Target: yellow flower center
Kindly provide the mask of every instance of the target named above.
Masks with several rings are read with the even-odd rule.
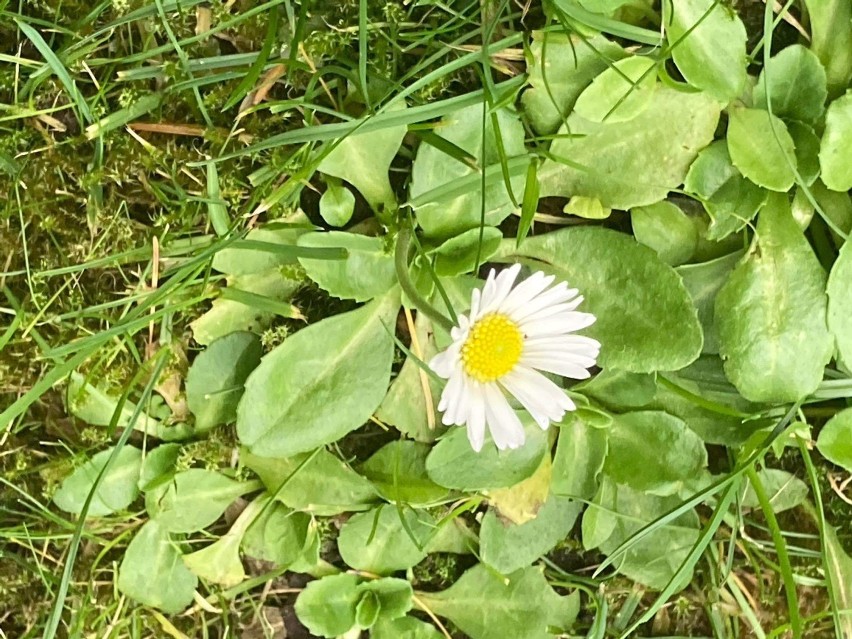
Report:
[[[518,326],[504,314],[492,313],[481,318],[474,324],[461,350],[461,356],[465,372],[474,379],[481,382],[492,382],[511,371],[519,361],[523,348],[523,336]]]

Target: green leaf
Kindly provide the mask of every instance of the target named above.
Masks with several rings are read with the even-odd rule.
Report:
[[[652,98],[657,85],[654,69],[656,64],[653,59],[641,56],[633,56],[615,62],[611,67],[603,71],[578,98],[574,106],[574,111],[587,120],[594,122],[620,122],[632,119],[647,108]]]
[[[596,198],[592,198],[581,196],[572,196],[562,209],[565,214],[572,215],[586,219],[607,219],[613,211],[609,208],[604,208],[600,201]]]
[[[698,238],[698,227],[678,206],[670,202],[664,201],[644,207],[638,207],[631,210],[632,227],[637,241],[653,249],[659,256],[661,260],[675,267],[691,259],[696,249]]]
[[[487,564],[502,574],[509,574],[532,563],[551,550],[568,536],[583,507],[582,503],[573,499],[551,494],[538,511],[534,519],[524,523],[516,524],[504,519],[492,508],[483,517],[480,530],[480,556],[483,563]]]
[[[428,361],[438,353],[433,336],[433,325],[424,313],[418,313],[414,323],[419,345],[422,350],[421,363],[416,362],[411,356],[407,358],[376,413],[378,419],[397,428],[401,432],[419,442],[432,442],[446,430],[438,418],[437,406],[441,393],[441,388],[437,382],[421,368],[421,364]],[[424,391],[424,376],[429,389],[429,398]],[[429,412],[434,417],[434,423],[430,424],[428,417]]]
[[[183,556],[183,561],[193,574],[210,583],[215,583],[227,588],[241,583],[245,577],[245,570],[240,559],[240,548],[242,535],[233,535],[229,533],[224,535],[212,544],[194,552]]]
[[[426,466],[429,477],[438,484],[453,489],[471,491],[501,488],[511,486],[529,477],[537,470],[547,449],[547,435],[525,415],[518,415],[525,424],[526,442],[522,447],[512,450],[500,451],[494,446],[487,444],[479,454],[471,448],[465,428],[455,428],[433,448],[426,461]]]
[[[440,276],[454,276],[472,271],[476,265],[486,262],[499,248],[503,235],[498,229],[491,227],[483,227],[482,229],[476,228],[466,231],[446,241],[433,251],[435,272]],[[483,238],[480,244],[480,232]]]
[[[557,447],[553,463],[551,483],[551,491],[554,495],[570,497],[582,500],[591,500],[597,492],[599,479],[607,452],[607,438],[606,431],[589,426],[581,419],[575,417],[560,426]]]
[[[381,604],[376,594],[368,591],[361,594],[358,602],[356,606],[356,625],[362,629],[369,629],[375,623],[378,618]]]
[[[331,226],[338,227],[343,227],[351,220],[355,207],[355,197],[349,189],[338,183],[329,183],[326,190],[322,195],[319,202],[319,212],[324,221]]]
[[[771,109],[774,114],[782,118],[812,124],[818,120],[824,111],[827,96],[826,73],[818,57],[812,52],[800,44],[795,44],[785,48],[769,59],[765,67],[761,72],[754,90],[754,106],[763,109],[768,109],[767,94],[771,99]]]
[[[788,191],[795,182],[794,170],[797,165],[794,143],[783,120],[761,109],[734,108],[730,112],[727,133],[727,145],[733,165],[747,178],[756,184],[772,191]]]
[[[235,421],[237,405],[244,389],[244,383],[250,373],[260,362],[262,351],[260,338],[253,333],[243,332],[235,332],[212,342],[208,348],[197,356],[189,370],[186,379],[186,394],[188,407],[196,417],[196,430],[205,431],[218,425]]]
[[[483,169],[493,166],[498,167],[501,162],[497,136],[490,115],[482,104],[464,108],[445,117],[436,127],[436,133],[473,156]],[[426,236],[433,238],[447,238],[481,225],[483,202],[478,182],[476,187],[448,201],[427,203],[416,208],[416,218]],[[434,146],[423,144],[419,148],[413,164],[410,193],[412,199],[425,193],[444,188],[452,182],[476,173],[474,168],[449,156]],[[497,120],[502,147],[507,159],[526,155],[523,126],[515,114],[506,109],[497,110]],[[515,206],[502,178],[485,187],[485,226],[496,226],[511,213]],[[525,171],[511,179],[511,188],[517,202],[521,202]],[[485,140],[483,157],[483,117]]]
[[[145,523],[128,545],[118,571],[117,587],[122,593],[140,603],[160,609],[169,614],[176,614],[182,611],[192,603],[198,580],[184,565],[179,551],[174,542],[170,540],[168,532],[159,522],[153,520]]]
[[[296,599],[295,610],[299,620],[312,634],[328,638],[336,637],[349,631],[356,624],[356,606],[360,598],[358,587],[359,578],[355,575],[345,573],[326,577],[309,583]]]
[[[300,558],[307,540],[311,519],[310,515],[294,511],[279,503],[273,501],[250,526],[242,538],[241,546],[246,555],[273,563],[280,567],[287,567]]]
[[[245,393],[238,407],[237,431],[241,442],[257,454],[265,456],[288,457],[335,441],[362,425],[378,407],[387,392],[393,354],[393,330],[399,302],[397,293],[391,293],[356,310],[328,318],[299,331],[267,355],[247,380]]]
[[[631,373],[614,369],[606,369],[590,379],[576,385],[572,389],[594,399],[604,406],[619,411],[646,406],[653,400],[657,390],[654,375]]]
[[[155,520],[169,532],[193,532],[205,528],[217,520],[237,497],[256,489],[257,482],[237,482],[213,470],[197,469],[189,469],[175,475],[169,483],[161,485],[146,494],[146,508],[150,517]]]
[[[341,529],[338,539],[338,547],[341,557],[346,564],[353,568],[379,574],[387,574],[414,566],[426,557],[425,543],[434,530],[434,521],[426,511],[416,511],[410,508],[397,509],[387,504],[376,509],[354,515]],[[405,522],[400,518],[401,511]]]
[[[239,301],[220,297],[213,301],[211,309],[190,323],[195,341],[203,345],[208,345],[217,339],[237,331],[244,331],[259,333],[271,323],[276,314],[270,311]],[[288,300],[298,289],[303,282],[284,276],[278,268],[267,271],[227,277],[228,287],[277,301]],[[301,318],[297,309],[292,308],[292,317]]]
[[[389,620],[381,617],[373,627],[370,634],[371,639],[442,639],[444,636],[433,626],[425,622],[410,616],[406,616],[397,619]]]
[[[706,237],[711,240],[720,240],[742,229],[757,213],[768,197],[768,192],[745,178],[733,164],[725,141],[717,141],[702,150],[691,166],[684,182],[684,188],[688,193],[698,196],[712,220]]]
[[[309,278],[330,294],[343,299],[353,299],[360,302],[368,300],[383,294],[392,288],[396,282],[393,257],[386,238],[369,237],[346,232],[333,231],[324,233],[312,233],[301,236],[298,242],[299,246],[330,248],[337,247],[347,249],[348,255],[344,260],[324,260],[304,258],[299,259]]]
[[[416,506],[430,504],[444,499],[448,494],[448,490],[434,483],[428,476],[426,469],[426,459],[431,449],[428,445],[410,441],[400,440],[385,445],[360,466],[359,472],[374,484],[382,497],[388,501],[405,503]]]
[[[181,451],[181,444],[167,443],[158,446],[152,450],[147,451],[142,462],[140,474],[137,485],[141,491],[147,491],[174,475],[175,466]]]
[[[773,512],[778,513],[797,507],[806,501],[808,493],[808,487],[804,482],[788,472],[780,469],[765,468],[757,473],[767,493]],[[745,482],[740,500],[741,507],[751,509],[760,509],[760,503],[754,490],[749,482]]]
[[[831,586],[831,592],[838,611],[840,630],[847,635],[852,634],[852,617],[842,612],[852,608],[852,558],[846,553],[837,536],[836,529],[829,525],[823,523],[825,543],[823,553],[827,576]]]
[[[794,121],[787,124],[789,133],[794,142],[799,175],[806,186],[812,185],[820,175],[819,153],[820,149],[820,140],[810,126]]]
[[[537,260],[533,266],[577,287],[586,298],[580,310],[593,313],[598,320],[585,332],[602,343],[599,365],[604,368],[612,367],[633,372],[652,372],[656,370],[676,370],[687,365],[699,355],[703,342],[696,312],[687,292],[675,271],[661,261],[652,250],[637,243],[627,235],[601,227],[575,227],[529,238],[517,249],[511,244],[506,248],[516,255]]]
[[[617,485],[607,477],[602,476],[597,492],[584,513],[581,526],[583,546],[587,551],[601,546],[613,533],[617,522],[614,512]]]
[[[268,272],[295,261],[294,257],[285,253],[262,249],[257,247],[267,245],[275,245],[285,247],[294,247],[300,235],[306,232],[306,227],[310,223],[302,213],[287,220],[288,224],[281,226],[268,225],[267,227],[254,229],[246,235],[247,245],[228,246],[215,254],[212,263],[213,269],[231,276],[254,274]]]
[[[128,507],[137,497],[139,493],[138,482],[142,465],[142,451],[132,446],[124,445],[102,477],[86,514],[87,518],[104,516]],[[87,461],[64,480],[53,497],[54,503],[64,511],[75,514],[80,514],[88,496],[102,470],[113,453],[114,446],[97,454]]]
[[[852,77],[852,6],[845,0],[805,0],[811,28],[811,49],[818,57],[825,68],[830,95],[836,95],[843,92]]]
[[[378,130],[367,133],[355,133],[339,141],[329,142],[337,145],[321,161],[318,167],[320,172],[345,180],[354,186],[364,197],[374,210],[386,209],[391,210],[396,207],[396,199],[390,183],[388,174],[391,163],[396,155],[407,132],[406,125],[384,127]],[[406,108],[402,102],[397,102],[397,110]]]
[[[666,35],[673,59],[678,69],[689,83],[711,95],[723,103],[727,103],[740,96],[746,82],[748,60],[746,48],[747,36],[745,26],[733,9],[714,0],[663,0],[663,23],[666,28]]]
[[[362,594],[362,599],[368,593],[375,596],[379,605],[378,618],[391,620],[403,617],[412,607],[414,593],[411,585],[407,580],[389,577],[384,577],[359,584],[359,590]]]
[[[820,432],[816,444],[819,451],[824,457],[833,463],[847,470],[852,471],[852,408],[847,408],[835,414],[825,425]]]
[[[837,259],[832,267],[828,280],[827,291],[828,298],[827,317],[828,328],[833,333],[840,359],[847,367],[852,365],[852,288],[850,284],[852,280],[852,242],[847,241],[842,245]]]
[[[626,53],[620,46],[598,34],[591,37],[580,37],[576,35],[554,32],[534,31],[528,53],[527,67],[529,87],[522,95],[521,100],[526,115],[535,130],[542,135],[555,133],[563,122],[563,118],[570,112],[582,91],[598,76],[608,68],[608,64],[625,57]]]
[[[665,198],[669,191],[679,186],[698,151],[711,142],[719,118],[720,104],[703,93],[688,93],[661,86],[654,93],[649,106],[634,118],[625,122],[593,123],[572,112],[559,132],[567,135],[555,138],[550,149],[550,158],[543,163],[539,171],[542,196],[584,196],[598,199],[605,208],[628,209],[657,202]]]
[[[663,589],[675,574],[692,549],[699,536],[699,519],[694,510],[688,510],[667,525],[660,527],[633,545],[614,562],[618,571],[633,580],[655,589]],[[606,482],[612,484],[611,501],[606,502],[603,509],[596,509],[596,516],[604,521],[603,526],[611,526],[612,531],[599,546],[601,551],[608,555],[642,528],[659,517],[680,506],[681,500],[678,496],[661,497],[634,490],[626,486],[616,484],[607,478]],[[686,586],[691,579],[691,570],[678,585],[678,591]]]
[[[683,265],[676,269],[689,293],[698,312],[698,317],[703,329],[704,341],[702,352],[716,354],[719,350],[717,331],[714,316],[715,301],[719,291],[728,279],[731,273],[743,255],[742,250],[707,262]]]
[[[446,590],[436,593],[423,593],[419,595],[426,605],[438,615],[448,619],[472,639],[493,639],[497,637],[511,637],[515,639],[545,639],[555,636],[549,629],[554,627],[554,632],[565,630],[572,626],[579,611],[579,599],[575,597],[560,597],[551,589],[540,568],[530,567],[503,578],[479,564],[465,572],[459,580]]]
[[[852,229],[852,200],[849,193],[829,190],[819,179],[811,186],[811,192],[828,220],[843,233],[848,235]],[[831,234],[837,247],[841,247],[845,241],[836,231],[832,230]]]
[[[102,389],[88,381],[85,376],[73,370],[70,375],[66,392],[66,402],[69,412],[76,417],[90,424],[98,426],[109,426],[119,402],[120,398]],[[141,411],[135,421],[133,417],[137,410],[136,405],[127,399],[123,405],[115,425],[120,428],[126,428],[130,427],[155,436],[159,436],[162,426],[158,420]]]
[[[241,461],[258,475],[270,494],[290,508],[323,516],[329,516],[349,511],[366,509],[376,501],[377,495],[373,485],[328,451],[321,450],[294,474],[297,469],[313,452],[286,458],[261,457],[243,449],[240,456]]]
[[[831,190],[844,192],[852,189],[852,147],[848,144],[852,134],[852,91],[848,91],[845,95],[833,101],[828,108],[825,121],[825,129],[821,142],[819,154],[822,182]]]
[[[603,471],[618,483],[627,485],[636,490],[662,495],[676,494],[707,465],[707,453],[701,440],[681,419],[660,411],[638,411],[615,416],[613,425],[608,431],[608,451]]]
[[[735,269],[717,295],[715,317],[721,355],[725,361],[725,373],[743,396],[751,401],[773,403],[794,402],[812,393],[822,380],[823,372],[833,353],[833,341],[826,327],[826,276],[806,239],[792,217],[786,195],[773,195],[761,212],[754,244],[748,255]]]

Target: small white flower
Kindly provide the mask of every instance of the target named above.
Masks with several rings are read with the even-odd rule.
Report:
[[[451,330],[452,344],[432,359],[429,366],[440,376],[448,380],[438,405],[444,425],[466,425],[470,443],[477,452],[483,449],[486,425],[498,449],[517,448],[525,442],[525,432],[520,420],[510,405],[505,392],[517,399],[542,429],[562,419],[566,411],[575,410],[576,406],[562,388],[538,371],[543,371],[575,379],[587,379],[599,353],[600,345],[595,339],[571,333],[592,325],[596,318],[592,314],[575,311],[584,298],[563,282],[551,286],[555,278],[538,271],[514,287],[521,266],[517,264],[497,275],[492,269],[483,288],[473,291],[469,316],[459,315],[457,326]]]

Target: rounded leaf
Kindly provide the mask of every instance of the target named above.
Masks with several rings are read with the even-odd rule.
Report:
[[[142,452],[133,446],[125,445],[100,478],[97,489],[91,500],[86,516],[95,517],[107,515],[127,507],[135,500],[139,493],[138,482],[142,465]],[[78,468],[69,476],[63,482],[53,498],[54,503],[64,511],[74,514],[80,514],[91,490],[113,453],[114,448],[110,448],[97,454]]]
[[[756,184],[770,190],[785,192],[791,188],[795,181],[794,169],[797,165],[794,143],[783,121],[763,109],[734,108],[730,113],[727,134],[727,144],[732,162],[744,176]]]
[[[823,113],[827,96],[827,83],[825,70],[815,54],[801,44],[795,44],[785,48],[769,59],[765,67],[761,72],[754,90],[754,106],[765,109],[769,106],[768,96],[771,102],[771,111],[779,117],[806,123],[814,123]]]
[[[354,515],[341,529],[338,539],[338,548],[343,561],[352,568],[380,574],[388,574],[414,566],[426,557],[425,544],[434,530],[434,521],[428,513],[407,508],[398,509],[387,504],[376,509]],[[401,521],[401,513],[405,520]]]
[[[820,432],[817,441],[817,448],[826,459],[852,473],[852,408],[847,408],[834,415],[825,425]]]
[[[656,87],[656,74],[653,70],[657,64],[653,59],[641,56],[634,56],[614,62],[612,66],[597,76],[590,86],[584,90],[575,103],[574,110],[583,117],[593,122],[619,122],[632,119],[648,107]]]
[[[819,156],[823,183],[830,189],[836,191],[847,191],[852,189],[852,146],[849,141],[852,137],[852,91],[848,91],[844,96],[834,101],[829,105],[825,122],[825,129],[821,142]]]
[[[310,582],[297,598],[294,608],[300,622],[306,626],[311,633],[320,637],[333,638],[348,632],[356,624],[356,607],[361,595],[358,589],[359,577],[352,574],[344,573],[324,577],[318,580]]]
[[[324,221],[331,226],[337,227],[341,227],[346,225],[353,216],[355,205],[355,198],[351,191],[341,184],[330,184],[319,200],[319,212]]]

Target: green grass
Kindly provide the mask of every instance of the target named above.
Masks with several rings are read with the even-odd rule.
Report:
[[[141,441],[140,433],[87,425],[66,414],[63,382],[72,370],[82,370],[143,406],[154,390],[166,395],[169,376],[181,380],[198,348],[191,340],[188,324],[209,308],[212,278],[209,258],[258,222],[283,218],[300,207],[318,222],[316,152],[326,140],[403,123],[413,130],[462,105],[499,102],[523,81],[522,47],[531,28],[563,29],[563,23],[546,21],[538,3],[485,2],[320,1],[302,4],[285,0],[246,4],[124,0],[96,3],[48,0],[0,6],[0,191],[7,194],[0,210],[0,638],[72,637],[271,637],[281,610],[292,625],[292,601],[305,582],[254,563],[248,581],[231,589],[205,591],[187,614],[167,617],[124,598],[114,587],[115,573],[129,540],[146,518],[141,509],[80,524],[50,505],[51,496],[77,460],[114,442]],[[697,568],[693,584],[671,600],[615,576],[602,556],[585,550],[573,537],[550,555],[546,572],[552,584],[582,588],[588,594],[580,623],[591,637],[647,636],[781,637],[789,624],[795,636],[833,637],[837,616],[821,568],[825,524],[834,525],[847,548],[852,548],[852,507],[829,488],[830,467],[800,440],[777,461],[808,480],[817,499],[813,519],[773,515],[767,496],[757,492],[764,514],[735,507],[737,481],[773,456],[768,442],[717,487],[718,510],[701,509],[704,533],[691,559]],[[222,428],[186,448],[182,467],[234,468],[237,443],[231,429]],[[586,24],[648,46],[659,41],[654,31],[576,11],[563,22]],[[446,587],[467,567],[463,560],[439,558],[419,568],[415,584],[431,590]],[[295,303],[312,322],[338,312],[346,306],[312,287],[303,289]],[[267,352],[302,323],[286,316],[287,304],[263,338]],[[257,84],[274,72],[276,80],[263,101],[251,103]],[[502,180],[521,165],[503,157],[490,179]],[[849,397],[849,388],[824,387],[829,401]],[[391,168],[396,188],[406,180],[404,162]],[[524,202],[523,235],[528,231],[535,205]],[[339,523],[326,520],[324,541],[333,540]],[[387,108],[404,98],[410,107],[403,114]],[[782,39],[791,37],[784,22],[775,27]],[[352,90],[362,92],[363,106],[352,100]],[[754,37],[764,25],[752,15]],[[355,216],[369,217],[361,201]]]

